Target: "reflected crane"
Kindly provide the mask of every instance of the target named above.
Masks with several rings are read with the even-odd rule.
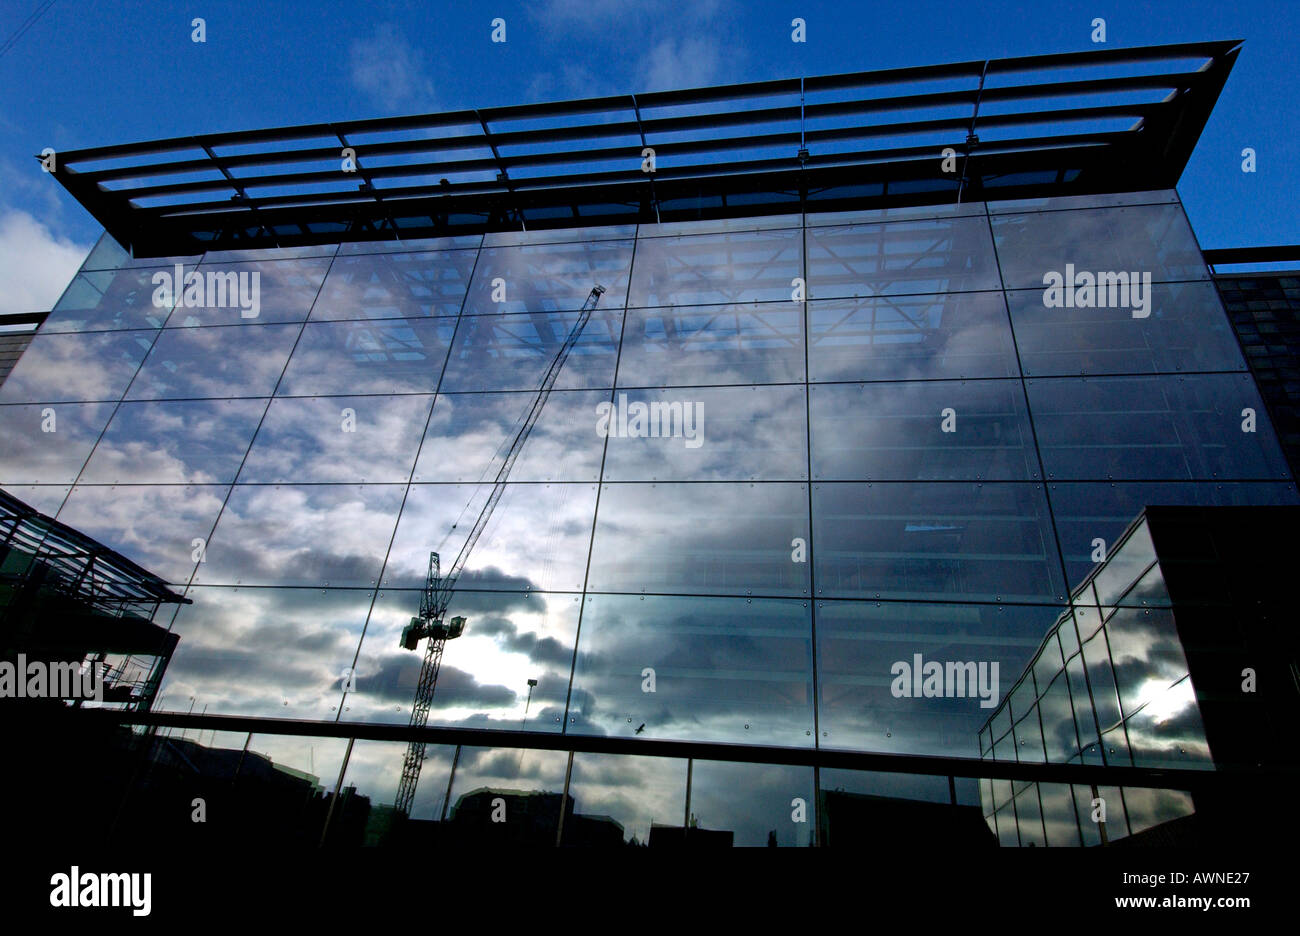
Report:
[[[598,284],[592,288],[563,344],[558,350],[542,380],[523,421],[504,453],[489,496],[445,576],[441,574],[439,552],[431,552],[419,613],[402,629],[401,646],[407,650],[416,650],[421,640],[428,639],[410,719],[410,728],[425,728],[434,693],[446,641],[461,636],[467,620],[460,616],[444,620],[460,574],[502,495],[511,469],[538,419],[567,357],[581,335],[605,288]],[[409,816],[426,751],[426,742],[411,740],[406,751],[395,807],[400,817]]]

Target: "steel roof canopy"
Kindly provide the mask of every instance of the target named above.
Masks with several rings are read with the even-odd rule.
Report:
[[[588,226],[1171,188],[1176,184],[1240,51],[1240,39],[999,59],[580,100],[196,136],[60,152],[54,175],[120,243],[139,257],[362,240],[406,239],[501,230]],[[645,146],[655,150],[655,172],[642,171]],[[355,171],[343,171],[345,147],[355,151]],[[944,148],[958,155],[945,166]]]

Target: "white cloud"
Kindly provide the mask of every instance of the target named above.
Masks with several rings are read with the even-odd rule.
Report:
[[[659,90],[700,87],[716,83],[720,67],[717,46],[702,36],[693,36],[682,38],[666,38],[652,48],[642,69],[646,90]]]
[[[391,23],[379,24],[371,37],[355,40],[350,47],[350,67],[352,83],[383,108],[390,110],[413,106],[426,111],[434,109],[432,81],[425,72],[424,58]]]
[[[0,315],[49,310],[58,299],[90,251],[90,245],[80,245],[51,231],[45,224],[25,211],[0,209]]]

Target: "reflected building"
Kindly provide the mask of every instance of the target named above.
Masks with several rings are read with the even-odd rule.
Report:
[[[1171,797],[1198,785],[1198,812],[1221,771],[1210,709],[1198,701],[1202,721],[1109,719],[1066,750],[1054,720],[1035,736],[1041,757],[1003,758],[991,724],[1022,704],[1000,686],[899,689],[898,665],[969,664],[1007,679],[1056,667],[1043,710],[1076,697],[1059,623],[1101,578],[1096,561],[1151,506],[1297,506],[1300,494],[1175,187],[1240,49],[1230,41],[811,78],[581,102],[463,112],[219,135],[61,153],[55,176],[107,229],[0,387],[0,488],[152,571],[161,587],[188,600],[157,615],[167,664],[150,702],[116,716],[142,733],[213,730],[319,779],[327,807],[299,815],[334,828],[350,801],[369,801],[361,840],[402,844],[467,828],[517,841],[777,845],[850,844],[900,813],[976,845],[988,838],[968,817],[1040,763],[1040,787],[1107,784],[1102,746],[1124,732],[1129,770],[1162,770]],[[456,557],[486,505],[494,505],[445,612],[469,623],[447,648],[425,731],[409,728],[421,667],[400,636],[419,609],[431,552]],[[572,347],[501,489],[492,482],[561,349]],[[407,821],[392,814],[408,741],[430,745]],[[1086,641],[1102,631],[1136,654],[1151,630],[1126,611],[1072,648],[1087,680]],[[499,792],[521,824],[502,832],[471,821],[487,793]],[[1090,88],[1114,126],[1060,98],[1062,67]],[[360,168],[328,179],[314,159],[346,133]],[[1191,642],[1158,664],[1201,683]],[[606,290],[588,319],[582,305],[596,284]],[[657,148],[656,171],[642,171],[642,146]],[[1170,628],[1168,607],[1140,609]],[[335,840],[315,824],[301,840]]]

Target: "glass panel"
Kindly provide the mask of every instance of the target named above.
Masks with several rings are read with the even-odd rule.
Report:
[[[1107,622],[1106,631],[1122,708],[1126,716],[1133,714],[1141,706],[1156,699],[1170,686],[1188,676],[1188,667],[1172,611],[1166,609],[1119,608]]]
[[[466,317],[461,320],[441,388],[442,392],[501,390],[523,390],[536,391],[580,318],[576,312]],[[557,389],[607,388],[612,386],[617,355],[622,313],[598,310],[592,313],[568,356],[554,384]]]
[[[1037,784],[1032,784],[1017,796],[1014,803],[1021,847],[1046,847],[1044,832],[1041,809],[1038,797]]]
[[[279,398],[272,400],[239,477],[240,482],[408,482],[419,442],[433,399],[431,395]]]
[[[117,401],[131,381],[158,333],[153,331],[122,331],[101,333],[35,335],[0,387],[0,403],[83,401]]]
[[[1077,273],[1123,271],[1149,273],[1154,282],[1208,280],[1208,271],[1180,205],[1168,204],[994,216],[991,221],[1004,283],[1007,288],[1044,288],[1046,273],[1053,270],[1064,277],[1069,262]]]
[[[164,269],[143,268],[79,273],[64,293],[41,327],[42,333],[161,328],[171,312],[171,296],[157,288],[159,283],[170,283],[175,275],[175,267],[169,266]],[[183,273],[193,271],[194,266],[182,266]]]
[[[1079,750],[1073,710],[1071,704],[1066,673],[1062,673],[1054,679],[1040,700],[1039,707],[1042,728],[1046,745],[1045,755],[1048,762],[1065,763]]]
[[[957,595],[973,601],[1062,601],[1058,556],[1041,486],[1027,483],[876,483],[816,483],[813,490],[818,594],[833,597],[877,597],[919,599]]]
[[[395,823],[394,807],[408,744],[404,743],[356,740],[352,749],[340,798],[330,825],[327,845],[347,847],[384,847],[413,844],[433,832],[428,827],[441,820],[455,747],[446,745],[426,745],[424,759],[410,814],[403,829]]]
[[[1152,204],[1179,204],[1175,190],[1157,190],[1148,192],[1106,193],[1072,196],[1043,197],[994,201],[987,203],[989,214],[1016,213],[1027,211],[1042,211]]]
[[[512,246],[520,246],[625,239],[634,237],[637,232],[637,225],[633,224],[605,225],[595,227],[571,228],[552,228],[530,231],[509,231],[489,232],[483,236],[482,246],[490,248]]]
[[[1109,614],[1109,609],[1143,574],[1156,560],[1156,553],[1145,518],[1141,523],[1106,561],[1093,580],[1099,603],[1106,608],[1105,613]]]
[[[17,498],[33,509],[52,518],[57,512],[70,490],[70,486],[64,485],[32,485],[26,486],[3,484],[4,489],[12,496]]]
[[[1030,380],[1026,382],[1044,465],[1050,477],[1061,479],[1151,479],[1190,480],[1220,478],[1269,480],[1289,477],[1288,469],[1249,374],[1160,377]],[[1243,431],[1246,407],[1256,414],[1258,431]]]
[[[473,482],[493,480],[502,463],[506,449],[520,429],[537,396],[534,392],[443,394],[438,395],[414,472],[415,482]],[[609,402],[610,391],[552,391],[508,475],[512,482],[598,481],[605,442],[595,431],[599,404]]]
[[[1088,786],[1074,785],[1071,788],[1075,807],[1075,811],[1083,845],[1087,847],[1094,847],[1101,844],[1101,837],[1098,823],[1092,820],[1093,810],[1092,804],[1093,796],[1092,790]],[[1116,830],[1123,825],[1122,820]]]
[[[566,817],[563,844],[584,847],[631,845],[648,846],[653,827],[664,825],[680,826],[685,810],[686,760],[575,753],[569,790],[574,806],[574,815]]]
[[[1057,636],[1055,629],[1047,637],[1041,649],[1032,664],[1037,691],[1040,696],[1064,665]]]
[[[1049,492],[1072,591],[1096,568],[1091,558],[1094,538],[1101,538],[1108,544],[1114,543],[1145,506],[1264,506],[1300,503],[1295,486],[1289,483],[1102,483],[1050,484]]]
[[[990,723],[995,741],[1011,726],[1005,708],[997,710],[1055,617],[1055,609],[1045,607],[885,602],[819,601],[817,605],[819,716],[822,746],[907,754],[978,757],[978,733]],[[1009,744],[1006,753],[1014,760]]]
[[[1016,816],[1013,806],[1008,804],[996,814],[997,831],[1000,847],[1009,848],[1015,848],[1019,846],[1019,841]]]
[[[436,390],[455,328],[455,319],[398,319],[370,322],[307,323],[284,375],[279,395],[429,393]]]
[[[707,483],[607,484],[602,489],[587,587],[592,591],[806,596],[809,585],[808,562],[798,560],[795,539],[808,537],[808,499],[806,485],[790,483]]]
[[[941,847],[988,847],[996,844],[994,835],[984,821],[978,805],[951,805],[948,777],[910,775],[823,768],[820,773],[821,800],[818,811],[821,828],[821,845],[837,847],[875,847],[885,841],[925,840]]]
[[[384,253],[337,258],[331,268],[309,318],[314,321],[458,316],[467,290],[477,251],[471,249],[431,253]]]
[[[1132,305],[1101,308],[1046,307],[1043,289],[1008,292],[1008,301],[1024,374],[1033,376],[1164,373],[1198,371],[1237,371],[1246,369],[1240,349],[1213,283],[1154,284],[1146,298],[1146,316],[1134,317]]]
[[[511,483],[506,486],[495,509],[465,565],[458,587],[510,591],[580,591],[583,585],[596,498],[596,484]],[[491,493],[492,485],[415,484],[410,488],[389,554],[383,582],[385,587],[420,588],[424,585],[431,549],[440,553],[444,571],[448,571]]]
[[[980,202],[967,202],[959,204],[911,205],[881,208],[809,213],[804,217],[808,227],[905,220],[920,218],[983,217],[985,213],[985,205]]]
[[[778,383],[804,381],[803,304],[791,302],[776,302],[684,308],[633,310],[628,312],[618,370],[618,386],[662,386]]]
[[[486,592],[457,588],[449,604],[446,618],[466,617],[464,634],[447,645],[428,719],[431,725],[560,732],[563,728],[580,604],[578,595],[531,592]],[[409,725],[426,646],[420,643],[416,653],[401,648],[402,631],[420,609],[422,592],[408,589],[382,589],[376,598],[357,660],[353,685],[345,701],[344,721]]]
[[[803,276],[802,253],[802,231],[796,230],[769,230],[681,236],[643,237],[638,242],[628,306],[633,307],[653,307],[765,301],[791,301],[795,288],[794,279]]]
[[[999,289],[1000,284],[987,220],[982,217],[921,220],[808,229],[808,258],[809,299],[891,295],[911,295]]]
[[[1074,805],[1069,786],[1064,784],[1053,784],[1037,783],[1041,805],[1047,845],[1054,847],[1078,847],[1081,843]]]
[[[807,404],[803,386],[754,386],[730,388],[694,388],[618,391],[611,406],[607,401],[595,429],[608,435],[604,473],[605,481],[714,480],[807,480],[807,450],[797,443],[807,439]]]
[[[466,315],[491,314],[565,312],[582,308],[593,286],[602,285],[607,290],[600,302],[606,310],[620,308],[626,295],[628,274],[632,259],[633,241],[625,240],[566,243],[509,247],[484,247],[479,253],[465,308]]]
[[[37,405],[0,405],[0,438],[4,442],[0,453],[0,483],[11,485],[34,483],[62,484],[75,481],[113,412],[113,403],[63,404],[48,407]]]
[[[810,846],[814,843],[815,801],[812,769],[807,767],[703,761],[693,762],[690,797],[691,829],[688,835],[700,847]],[[805,804],[801,811],[796,798]]]
[[[1124,787],[1123,792],[1129,822],[1134,835],[1152,829],[1153,844],[1167,844],[1158,834],[1164,832],[1176,836],[1180,833],[1174,828],[1161,829],[1165,824],[1195,814],[1194,803],[1190,793],[1176,790]]]
[[[251,325],[235,328],[168,329],[163,331],[127,395],[128,399],[262,397],[270,396],[280,378],[300,329],[297,325]]]
[[[811,388],[812,452],[815,479],[837,480],[1017,480],[1038,478],[1037,455],[1019,381],[841,384]]]
[[[579,720],[569,730],[584,734],[812,746],[811,616],[804,600],[787,601],[599,595],[588,596],[584,610],[571,713]]]
[[[179,609],[172,629],[179,639],[161,687],[155,710],[284,718],[335,720],[345,678],[351,666],[374,591],[367,589],[189,587],[184,594],[194,602]]]
[[[354,255],[373,254],[390,254],[408,252],[446,251],[463,248],[476,250],[482,242],[482,234],[469,234],[406,240],[385,240],[346,242],[339,245],[337,257],[342,258]]]
[[[1098,720],[1103,730],[1109,729],[1120,721],[1121,717],[1115,679],[1104,633],[1099,633],[1084,644],[1084,660],[1087,668],[1092,698]]]
[[[207,547],[206,556],[194,579],[197,584],[331,586],[371,586],[376,584],[405,490],[403,485],[235,485]]]
[[[809,302],[809,367],[812,381],[929,379],[1020,376],[1005,305],[1001,292],[886,297]]]
[[[216,255],[210,253],[196,270],[203,283],[186,281],[184,293],[177,289],[175,308],[167,322],[169,328],[180,326],[260,324],[304,321],[315,300],[330,264],[330,259],[270,260],[247,262],[231,262],[215,259]]]
[[[183,585],[188,582],[197,562],[197,551],[210,535],[228,489],[225,485],[139,485],[97,486],[80,484],[75,486],[58,515],[59,521],[80,531],[117,551],[167,582]]]
[[[1066,672],[1073,704],[1076,730],[1085,763],[1103,764],[1104,759],[1098,746],[1099,738],[1096,716],[1085,675],[1083,656],[1073,657],[1067,664]]]
[[[470,846],[553,847],[556,843],[568,757],[565,752],[464,747],[461,752],[452,783],[447,833],[452,843]],[[564,801],[566,827],[571,817],[572,800]]]
[[[91,483],[174,483],[207,484],[232,482],[266,407],[266,399],[224,400],[149,402],[127,402],[120,405],[84,471],[81,481]]]

